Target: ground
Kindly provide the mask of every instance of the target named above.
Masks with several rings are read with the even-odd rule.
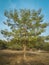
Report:
[[[0,50],[0,65],[49,65],[49,53],[47,52],[42,52],[36,51],[38,52],[32,52],[30,53],[29,51],[29,54],[27,50],[26,54],[26,60],[23,59],[23,51],[18,51],[14,50],[16,51],[12,50]]]

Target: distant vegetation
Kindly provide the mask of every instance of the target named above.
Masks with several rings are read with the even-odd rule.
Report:
[[[3,50],[1,49],[6,49],[7,47],[7,42],[3,40],[0,40],[0,49]]]
[[[2,40],[0,40],[0,50],[6,49],[17,50],[23,50],[23,45],[19,43],[17,44],[16,42],[18,41],[13,40],[15,41],[12,40],[9,42]],[[38,49],[42,50],[49,51],[49,42],[45,42],[47,43],[42,43],[44,44],[40,43],[42,44],[38,43],[40,44],[36,43],[35,45],[32,45],[28,46],[28,44],[26,50],[31,50],[32,48],[33,52],[35,50],[40,50]]]

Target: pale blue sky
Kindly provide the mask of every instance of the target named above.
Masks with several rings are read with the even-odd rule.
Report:
[[[4,11],[7,10],[11,10],[12,8],[12,10],[16,8],[17,9],[23,9],[21,8],[25,9],[24,8],[28,9],[32,9],[39,10],[37,9],[42,8],[42,12],[44,15],[44,22],[49,22],[49,0],[0,0],[0,30],[3,29],[7,28],[8,27],[4,26],[3,21],[7,20],[6,19],[4,15]],[[47,27],[46,32],[43,34],[41,35],[49,35],[49,27]],[[0,38],[4,38],[3,37],[0,33]]]

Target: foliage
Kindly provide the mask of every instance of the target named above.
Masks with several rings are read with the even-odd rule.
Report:
[[[13,40],[9,41],[7,47],[8,45],[8,49],[17,50],[22,50],[22,45],[15,39],[11,39]]]
[[[0,40],[0,49],[6,49],[7,47],[7,42],[2,40]]]
[[[24,48],[25,46],[33,48],[34,47],[40,49],[38,48],[42,48],[43,42],[44,44],[46,39],[47,40],[48,39],[49,41],[49,35],[47,39],[47,36],[43,37],[45,36],[39,36],[44,32],[45,32],[46,27],[49,26],[49,24],[48,23],[44,23],[43,20],[43,16],[41,12],[41,10],[40,8],[37,12],[36,10],[24,9],[17,10],[15,9],[14,11],[10,10],[11,11],[5,11],[4,15],[7,17],[6,23],[5,21],[4,24],[8,26],[10,29],[10,31],[6,30],[1,30],[1,32],[6,38],[13,39],[14,40],[15,38],[17,45],[16,43],[16,48],[18,43],[19,45],[18,44],[18,48],[21,44],[23,46],[23,43],[25,45]],[[15,41],[12,41],[14,42],[10,45],[14,44],[14,48],[15,46]],[[19,44],[19,43],[20,43],[20,44]]]
[[[44,47],[43,45],[43,50],[49,51],[49,43],[45,43]]]

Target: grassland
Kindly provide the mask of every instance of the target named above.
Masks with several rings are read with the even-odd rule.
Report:
[[[49,65],[49,53],[47,52],[37,52],[37,54],[35,53],[26,53],[26,60],[23,59],[23,52],[19,52],[10,50],[0,50],[0,65]]]

